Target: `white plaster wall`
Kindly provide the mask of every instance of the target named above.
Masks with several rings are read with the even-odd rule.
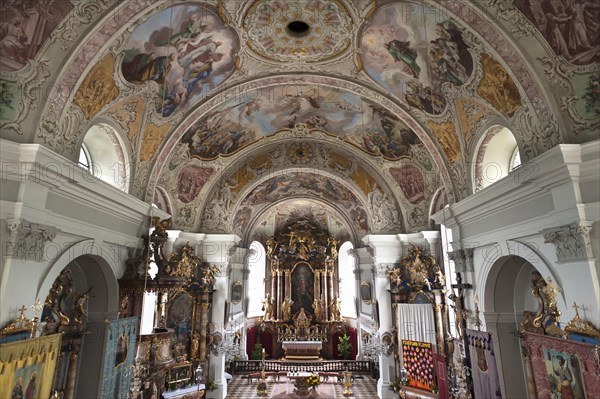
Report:
[[[100,257],[109,265],[111,278],[115,280],[123,274],[129,248],[136,248],[142,245],[140,236],[148,228],[150,212],[161,213],[155,208],[151,209],[148,205],[108,184],[82,172],[79,166],[37,144],[21,144],[0,140],[0,158],[2,166],[2,195],[0,203],[0,221],[2,265],[0,269],[0,325],[17,316],[16,309],[24,304],[28,308],[38,298],[43,302],[55,278],[68,263],[79,256],[89,254]],[[7,227],[7,220],[17,219],[41,225],[49,229],[56,229],[56,237],[44,244],[36,258],[16,257],[6,252],[11,240],[11,233]],[[33,318],[28,309],[26,315]]]
[[[466,307],[474,309],[473,293],[477,292],[480,299],[479,307],[483,314],[484,328],[497,335],[496,349],[504,397],[523,395],[522,380],[513,373],[522,369],[517,337],[512,334],[521,318],[523,310],[536,310],[537,306],[531,296],[524,293],[530,290],[528,281],[530,269],[522,271],[514,282],[497,283],[499,269],[491,267],[504,257],[512,255],[520,257],[540,272],[545,279],[552,278],[562,290],[557,298],[557,305],[562,314],[561,321],[563,328],[575,315],[573,301],[585,308],[579,314],[600,328],[600,294],[598,257],[600,248],[600,234],[598,230],[600,218],[600,143],[596,141],[581,145],[560,145],[513,171],[506,178],[432,216],[437,223],[445,222],[452,230],[455,249],[473,249],[473,268],[463,274],[463,281],[474,285],[474,289],[466,292]],[[591,224],[589,235],[591,246],[587,258],[559,261],[555,245],[545,242],[544,233],[549,230],[573,224]],[[500,306],[503,296],[498,294],[503,291],[507,306]]]

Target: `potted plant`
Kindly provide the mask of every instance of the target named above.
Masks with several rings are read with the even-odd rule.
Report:
[[[206,390],[211,391],[215,390],[217,387],[216,382],[215,384],[214,380],[208,380],[206,384]]]
[[[252,360],[262,360],[262,354],[263,348],[262,344],[258,343],[256,343],[252,352],[251,357]],[[266,359],[269,358],[269,354],[265,352],[265,357]]]
[[[338,347],[338,351],[344,360],[348,359],[352,351],[353,347],[351,343],[349,342],[350,338],[345,332],[344,335],[340,337],[339,336]]]

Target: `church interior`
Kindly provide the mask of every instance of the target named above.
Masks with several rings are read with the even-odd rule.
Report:
[[[0,237],[0,399],[321,398],[591,399],[600,391],[600,5],[589,0],[4,0],[0,1]]]

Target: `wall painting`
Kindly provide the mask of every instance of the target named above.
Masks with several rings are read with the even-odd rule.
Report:
[[[401,167],[390,167],[389,172],[399,185],[405,197],[410,203],[415,204],[422,202],[425,198],[425,185],[422,173],[418,168],[412,165],[406,165]]]
[[[481,98],[486,100],[498,111],[508,116],[512,116],[521,103],[521,97],[517,87],[508,73],[500,63],[487,54],[483,53],[480,59],[483,69],[484,74],[477,87],[477,92]]]
[[[193,165],[186,165],[179,173],[177,180],[177,187],[178,197],[181,202],[186,203],[192,202],[197,196],[205,184],[213,173],[213,168],[201,167]]]
[[[112,78],[115,60],[114,55],[108,54],[99,63],[94,66],[86,76],[76,93],[73,101],[82,111],[88,121],[106,105],[118,97],[119,91]]]

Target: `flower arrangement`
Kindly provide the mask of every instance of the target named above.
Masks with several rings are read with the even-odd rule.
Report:
[[[319,377],[318,375],[313,373],[307,379],[307,384],[309,387],[316,388],[320,383]]]
[[[390,383],[389,388],[396,392],[400,391],[407,383],[408,382],[406,378],[398,377],[394,382]]]

